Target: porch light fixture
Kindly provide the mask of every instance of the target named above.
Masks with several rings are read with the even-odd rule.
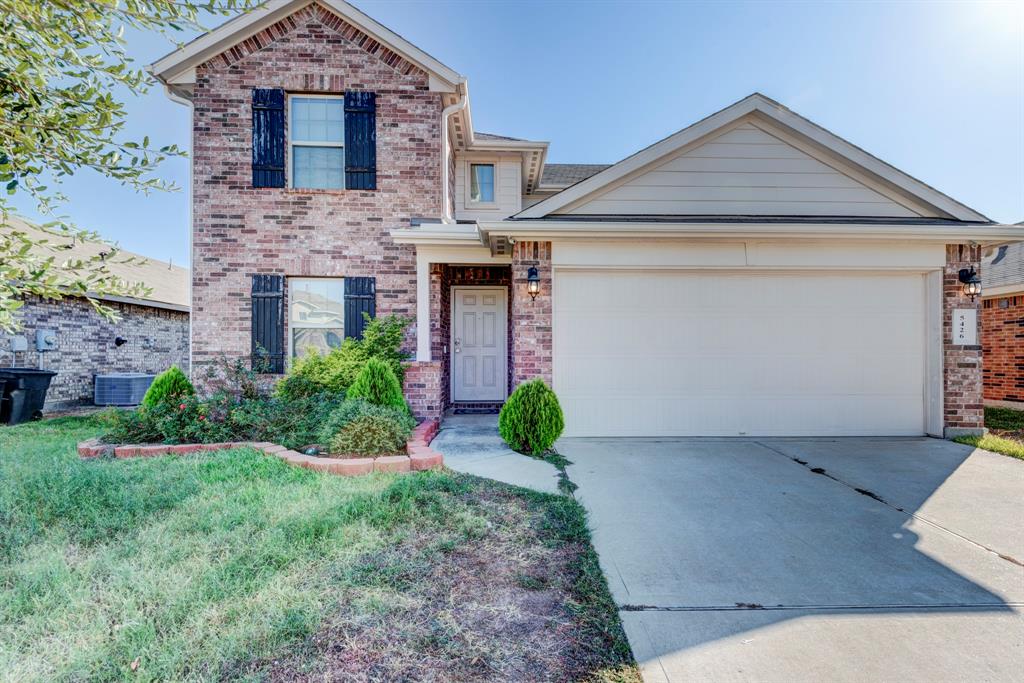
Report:
[[[965,295],[969,296],[972,301],[980,294],[982,289],[981,280],[974,268],[972,267],[968,269],[961,269],[958,274],[959,280],[963,285],[963,291]]]
[[[528,269],[527,280],[527,290],[531,297],[531,300],[535,300],[540,291],[540,279],[538,270],[535,266]]]

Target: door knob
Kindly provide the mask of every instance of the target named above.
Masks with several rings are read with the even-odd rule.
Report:
[[[455,353],[459,353],[461,349],[461,339],[457,337],[454,341],[454,351]]]

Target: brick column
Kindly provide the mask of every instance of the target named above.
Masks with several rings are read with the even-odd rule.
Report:
[[[513,389],[524,381],[539,377],[551,386],[552,380],[552,276],[550,242],[518,242],[514,245],[512,261],[512,303],[511,314],[512,336],[512,377]],[[529,267],[538,267],[540,279],[540,293],[533,301],[527,290],[527,278]]]
[[[953,309],[972,308],[978,310],[980,319],[981,300],[977,297],[973,302],[963,294],[963,287],[958,278],[959,269],[973,267],[980,272],[980,246],[956,245],[946,245],[946,264],[943,275],[943,349],[944,371],[944,435],[948,438],[966,434],[979,434],[984,432],[982,361],[982,348],[979,341],[978,345],[953,345]]]
[[[420,419],[428,419],[441,418],[443,411],[441,392],[441,363],[437,361],[417,361],[409,364],[406,368],[403,386],[403,393],[414,415]]]

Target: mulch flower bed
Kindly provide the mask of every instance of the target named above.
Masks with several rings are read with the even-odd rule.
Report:
[[[166,444],[114,445],[102,443],[95,438],[78,443],[78,453],[81,458],[108,457],[123,458],[143,457],[174,454],[184,454],[244,447],[256,448],[269,455],[274,455],[293,465],[344,476],[356,476],[375,472],[403,472],[429,470],[443,466],[443,455],[429,446],[441,426],[438,420],[427,420],[416,427],[406,445],[406,454],[390,455],[375,457],[336,457],[307,455],[270,442],[230,442],[203,444]]]

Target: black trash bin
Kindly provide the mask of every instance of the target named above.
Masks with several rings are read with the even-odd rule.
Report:
[[[0,381],[3,385],[0,392],[0,424],[12,425],[41,418],[46,396],[51,380],[57,373],[50,371],[27,368],[0,368]]]

